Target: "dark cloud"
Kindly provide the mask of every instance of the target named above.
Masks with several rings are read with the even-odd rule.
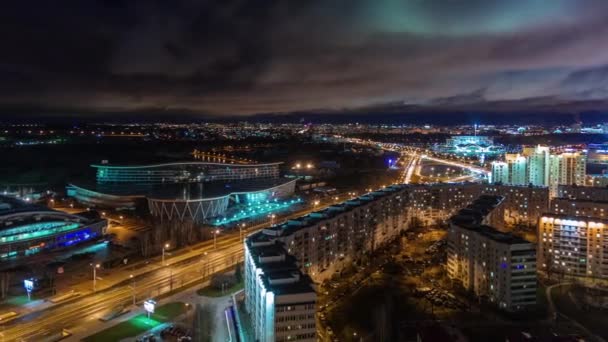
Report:
[[[56,2],[27,0],[5,4],[0,16],[0,38],[4,47],[0,59],[0,107],[70,108],[95,110],[182,109],[200,113],[240,114],[363,107],[375,104],[399,102],[430,106],[506,100],[523,101],[534,98],[597,99],[607,94],[602,65],[608,65],[608,50],[601,49],[608,44],[608,2],[597,0],[523,0],[499,1],[477,0],[382,0],[374,1],[352,0],[254,0],[165,1],[144,0],[68,1]]]

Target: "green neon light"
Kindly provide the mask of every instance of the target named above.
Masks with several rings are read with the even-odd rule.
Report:
[[[36,223],[15,228],[0,232],[0,243],[10,243],[35,239],[53,235],[77,229],[81,227],[81,225],[77,223],[55,222],[45,222],[43,223]]]

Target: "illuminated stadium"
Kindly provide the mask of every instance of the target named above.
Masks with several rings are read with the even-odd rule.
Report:
[[[50,209],[46,207],[32,204],[10,197],[0,196],[0,260],[9,259],[33,255],[44,250],[54,250],[69,247],[79,243],[102,237],[105,233],[107,222],[92,211],[74,215]]]
[[[234,164],[203,162],[178,162],[171,163],[135,166],[115,166],[104,164],[91,166],[97,170],[96,175],[97,183],[126,183],[149,184],[176,183],[223,181],[266,178],[277,178],[279,175],[279,167],[280,163],[256,164]]]
[[[295,200],[285,200],[293,195],[296,181],[279,178],[279,163],[265,164],[229,164],[194,162],[138,166],[121,166],[93,165],[97,170],[97,183],[90,185],[70,184],[67,189],[69,196],[88,206],[119,209],[144,209],[153,217],[160,221],[187,221],[199,223],[227,224],[238,219],[283,209],[292,204]]]
[[[481,154],[486,155],[496,155],[503,154],[505,151],[504,146],[495,144],[492,137],[484,136],[453,136],[446,140],[445,144],[438,144],[433,147],[434,151],[440,153],[453,154],[465,156],[472,155],[477,155]]]

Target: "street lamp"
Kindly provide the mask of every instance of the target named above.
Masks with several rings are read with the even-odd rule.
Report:
[[[101,265],[99,263],[95,264],[90,263],[92,264],[89,265],[93,268],[93,289],[95,293],[96,291],[96,282],[97,278],[96,274],[98,268],[99,269]]]
[[[162,251],[162,265],[165,265],[165,250],[169,248],[169,243],[167,243],[163,246]]]
[[[239,225],[239,228],[240,240],[243,240],[243,228],[245,227],[245,223],[241,223],[243,224]]]
[[[214,231],[214,250],[218,249],[217,248],[217,233],[218,235],[220,231],[218,230],[220,229],[218,229]]]

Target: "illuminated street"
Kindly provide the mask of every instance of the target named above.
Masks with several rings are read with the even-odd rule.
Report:
[[[161,266],[158,261],[140,263],[112,271],[97,282],[97,293],[92,293],[92,281],[88,280],[74,287],[80,294],[80,298],[39,311],[34,307],[27,309],[3,328],[2,335],[8,341],[18,339],[31,339],[42,333],[53,332],[64,328],[79,333],[86,331],[87,322],[96,321],[108,311],[121,306],[131,306],[134,298],[136,303],[193,284],[199,284],[209,278],[213,274],[232,268],[238,262],[242,262],[243,254],[243,247],[238,231],[234,233],[219,236],[217,244],[217,250],[213,248],[213,241],[208,241],[177,251],[172,251],[173,256],[166,259],[167,266]],[[334,198],[310,208],[276,220],[278,222],[303,215],[314,210],[319,210],[335,202]],[[243,234],[249,234],[270,225],[265,223],[245,229]]]

